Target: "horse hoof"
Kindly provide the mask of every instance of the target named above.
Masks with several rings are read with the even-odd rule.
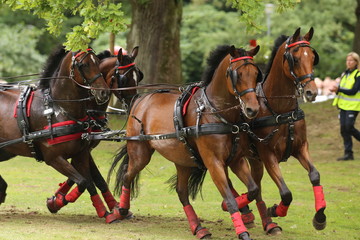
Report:
[[[5,193],[0,193],[0,204],[5,202],[5,199],[7,194]]]
[[[196,237],[200,239],[210,239],[212,234],[205,228],[202,228],[196,232]]]
[[[321,208],[315,215],[313,219],[313,225],[316,230],[322,230],[326,228],[326,215],[324,213],[325,208]]]
[[[50,197],[52,198],[47,198],[47,201],[46,202],[48,210],[52,213],[57,213],[59,209],[56,204],[55,199],[56,201],[56,197],[54,196]]]
[[[249,233],[248,232],[244,232],[240,234],[239,234],[238,238],[244,240],[252,240],[250,237]]]
[[[122,214],[121,212],[124,212],[125,209],[120,209],[117,207],[115,207],[111,213],[110,213],[105,216],[106,222],[107,223],[113,223],[118,221],[119,220],[130,219],[134,217],[132,212],[126,209],[126,214]]]
[[[274,236],[282,234],[282,229],[281,227],[276,224],[278,223],[270,223],[266,226],[266,230],[265,230],[267,235]]]

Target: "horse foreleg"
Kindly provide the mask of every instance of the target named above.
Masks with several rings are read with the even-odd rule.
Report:
[[[70,201],[74,201],[84,192],[86,188],[88,183],[86,179],[65,159],[59,156],[60,157],[52,158],[52,161],[46,163],[51,166],[56,170],[66,176],[77,184],[78,186],[77,188],[73,189],[71,193],[67,195],[61,193],[68,191],[69,186],[67,184],[63,184],[58,191],[57,195],[47,199],[47,207],[51,213],[55,213],[68,203]],[[67,198],[66,200],[66,196],[68,196]]]
[[[326,206],[325,196],[324,195],[323,188],[320,183],[320,174],[316,168],[315,168],[311,162],[310,155],[308,149],[308,145],[307,143],[303,145],[303,147],[299,152],[299,154],[295,156],[299,161],[301,164],[308,172],[309,177],[313,187],[314,196],[315,200],[315,207],[316,213],[313,219],[313,225],[315,229],[319,230],[323,230],[326,226],[326,216],[324,213]]]
[[[6,192],[7,186],[8,186],[6,182],[1,176],[0,174],[0,204],[5,202]]]
[[[183,209],[185,213],[188,220],[191,231],[193,235],[197,235],[195,236],[200,239],[208,238],[212,235],[211,234],[206,228],[202,227],[199,219],[192,206],[189,201],[189,192],[188,185],[189,181],[188,181],[191,174],[191,168],[185,167],[180,166],[176,164],[177,172],[177,176],[176,191],[178,195],[179,199],[183,206]],[[194,182],[191,183],[195,184]]]
[[[90,156],[90,166],[91,176],[96,186],[101,192],[104,199],[110,211],[114,208],[117,203],[117,202],[110,191],[108,187],[108,185],[102,176],[102,175],[96,165],[91,155]]]
[[[258,194],[256,198],[256,203],[258,211],[262,221],[263,230],[267,233],[266,234],[272,235],[276,235],[281,234],[282,229],[277,223],[273,222],[271,217],[267,214],[267,208],[265,203],[262,198],[262,194],[261,189],[262,189],[261,184],[264,172],[264,167],[262,162],[257,158],[249,158],[249,162],[251,166],[251,174],[259,189]]]
[[[237,235],[239,239],[250,240],[250,236],[242,220],[241,215],[239,211],[238,205],[234,197],[228,184],[228,179],[225,172],[224,166],[221,164],[213,163],[208,169],[212,179],[223,198],[229,212]]]
[[[285,183],[278,163],[276,158],[274,155],[267,153],[267,157],[261,158],[266,168],[268,173],[279,189],[280,191],[281,201],[279,205],[276,204],[268,209],[268,216],[273,217],[284,217],[287,215],[288,209],[292,201],[292,194]]]

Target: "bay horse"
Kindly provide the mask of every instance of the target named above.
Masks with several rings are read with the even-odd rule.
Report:
[[[74,202],[89,185],[88,175],[89,169],[88,158],[91,145],[86,139],[82,139],[82,135],[96,126],[86,110],[88,106],[105,104],[109,100],[110,91],[99,69],[99,60],[91,49],[75,52],[67,51],[61,46],[49,56],[38,86],[23,85],[0,90],[0,161],[5,161],[17,156],[33,157],[40,162],[44,162],[76,183],[78,187],[66,196],[60,196],[54,201],[58,204],[66,204],[70,202]],[[6,182],[1,177],[0,194],[3,203],[6,193]],[[68,162],[69,158],[73,159],[73,165]]]
[[[314,229],[321,230],[326,227],[326,217],[324,213],[326,203],[322,187],[320,183],[320,174],[313,164],[309,152],[309,144],[307,139],[305,117],[304,112],[300,109],[297,97],[302,96],[305,102],[314,101],[318,91],[314,79],[313,67],[320,61],[317,52],[309,45],[314,33],[313,27],[304,36],[300,36],[300,27],[290,37],[282,35],[276,40],[271,59],[267,67],[267,76],[257,89],[260,106],[259,115],[248,124],[257,137],[253,138],[252,143],[255,147],[253,156],[248,157],[253,177],[260,190],[256,200],[256,204],[261,217],[264,230],[267,234],[276,234],[281,233],[281,229],[270,217],[285,217],[292,200],[292,194],[282,176],[279,164],[286,161],[291,156],[295,157],[308,172],[309,179],[313,187],[316,214],[313,219]],[[264,165],[268,173],[279,189],[281,198],[281,202],[267,209],[266,205],[262,198],[261,191],[261,180],[263,176]],[[238,195],[232,187],[234,195]]]
[[[135,88],[126,89],[126,87],[132,87],[137,86],[143,77],[141,70],[136,67],[134,61],[138,53],[138,47],[135,47],[129,55],[123,55],[122,49],[119,50],[117,56],[113,56],[108,50],[102,52],[96,55],[100,61],[99,68],[102,74],[105,78],[106,84],[114,95],[128,106],[130,106],[132,99],[136,96],[137,92]],[[117,203],[112,194],[109,190],[108,185],[97,167],[91,154],[89,152],[89,166],[90,172],[89,177],[93,184],[89,184],[87,189],[92,199],[98,215],[100,217],[107,217],[107,211],[96,191],[96,187],[100,190],[109,210],[111,211]],[[94,104],[87,109],[88,114],[95,120],[98,126],[92,130],[95,131],[108,131],[107,122],[106,111],[109,101],[101,105]],[[56,198],[60,195],[65,196],[71,189],[75,182],[71,179],[68,179],[64,182],[59,184],[60,188],[55,192],[54,196],[47,200],[47,205],[50,212],[57,213],[64,205],[63,204],[57,205],[56,202]],[[90,151],[96,147],[99,144],[100,140],[95,140],[90,142]],[[76,159],[72,159],[72,163],[76,168],[82,166],[75,166]]]
[[[238,237],[242,239],[250,239],[248,232],[241,219],[237,204],[228,185],[226,174],[227,166],[232,165],[244,168],[245,176],[250,178],[247,185],[248,193],[242,200],[244,205],[252,201],[257,194],[257,187],[251,179],[250,169],[246,161],[241,158],[247,154],[249,149],[246,133],[247,125],[244,118],[254,118],[258,112],[259,106],[254,90],[257,80],[261,79],[260,71],[253,61],[253,57],[259,50],[259,46],[248,51],[241,48],[237,49],[233,46],[221,46],[214,50],[208,60],[209,65],[206,76],[202,84],[196,84],[185,89],[182,94],[177,91],[165,90],[159,90],[140,97],[133,104],[129,114],[126,132],[125,144],[115,158],[109,172],[110,176],[118,164],[121,163],[117,171],[115,185],[121,194],[119,203],[111,214],[114,220],[121,220],[130,215],[130,195],[136,196],[137,177],[140,172],[150,161],[152,155],[155,150],[167,159],[175,164],[177,175],[175,186],[178,196],[188,220],[192,234],[200,238],[207,238],[212,234],[202,226],[189,200],[189,194],[198,191],[198,182],[203,180],[204,172],[209,171],[213,180],[228,208]],[[231,159],[241,159],[236,161]]]

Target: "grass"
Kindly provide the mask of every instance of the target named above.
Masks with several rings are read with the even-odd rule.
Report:
[[[37,163],[34,159],[18,157],[6,162],[1,163],[1,175],[9,184],[6,201],[0,207],[0,240],[53,240],[74,239],[78,240],[113,239],[169,240],[196,239],[190,232],[182,207],[175,192],[170,192],[166,180],[175,173],[174,165],[156,153],[151,162],[141,174],[140,184],[141,188],[139,197],[131,201],[131,211],[136,215],[133,219],[106,225],[104,220],[97,217],[87,193],[83,194],[76,203],[69,204],[56,214],[49,213],[44,200],[55,192],[59,183],[66,179],[62,175],[43,163]],[[275,237],[266,236],[261,227],[260,219],[255,204],[250,204],[256,217],[256,227],[249,230],[252,238],[259,240],[272,239],[283,240],[302,239],[306,240],[313,239],[320,240],[335,239],[360,240],[360,209],[358,201],[360,194],[360,146],[359,142],[354,142],[355,161],[339,162],[335,159],[343,153],[343,149],[336,109],[331,106],[331,101],[302,105],[306,115],[309,142],[312,159],[320,173],[327,203],[327,228],[322,231],[315,231],[311,222],[315,212],[312,188],[307,173],[293,157],[280,165],[286,182],[293,194],[293,202],[286,217],[273,219],[283,228],[283,234]],[[229,214],[220,210],[221,197],[208,175],[203,186],[203,200],[199,197],[191,203],[204,224],[213,234],[212,239],[237,239]],[[102,142],[93,152],[94,158],[102,173],[106,176],[113,155],[122,143]],[[279,191],[266,173],[263,182],[263,196],[268,206],[280,202]],[[240,193],[245,191],[244,185],[232,175],[235,187]],[[113,121],[112,129],[121,128],[120,123]],[[360,128],[359,119],[356,126]]]

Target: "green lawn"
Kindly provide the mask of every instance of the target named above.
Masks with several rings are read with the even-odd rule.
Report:
[[[72,239],[76,240],[121,239],[149,240],[196,239],[190,232],[182,207],[175,192],[170,192],[166,180],[176,172],[172,163],[155,154],[151,162],[141,174],[140,185],[141,189],[139,197],[131,202],[131,210],[136,218],[113,224],[105,224],[105,220],[98,218],[87,193],[80,197],[76,203],[68,204],[56,214],[49,213],[45,204],[46,198],[51,196],[58,189],[58,184],[66,179],[44,163],[38,163],[33,159],[20,157],[1,163],[0,174],[9,183],[7,201],[0,206],[0,240],[43,240]],[[286,217],[274,219],[283,229],[282,235],[274,237],[266,236],[262,230],[260,220],[255,203],[251,204],[256,220],[256,227],[249,230],[252,238],[260,240],[269,238],[282,240],[309,239],[342,239],[351,240],[360,239],[360,206],[357,202],[360,198],[360,143],[355,141],[355,161],[339,162],[335,159],[343,153],[342,140],[340,136],[336,109],[328,102],[302,105],[306,116],[311,155],[314,163],[320,173],[327,203],[327,228],[322,231],[316,231],[312,226],[312,219],[315,212],[312,187],[306,172],[294,158],[290,158],[287,163],[282,163],[281,167],[285,180],[293,195],[293,201]],[[221,210],[220,205],[222,199],[208,175],[203,186],[203,200],[200,196],[192,203],[196,212],[213,235],[212,239],[237,239],[229,214]],[[106,176],[113,155],[121,144],[114,142],[102,142],[93,152],[94,158],[102,173]],[[265,174],[263,182],[263,196],[268,206],[280,203],[280,196],[274,182]],[[235,187],[240,192],[246,191],[242,183],[232,175]],[[114,121],[111,125],[113,129],[118,128],[119,123]],[[360,129],[360,119],[356,126]]]

